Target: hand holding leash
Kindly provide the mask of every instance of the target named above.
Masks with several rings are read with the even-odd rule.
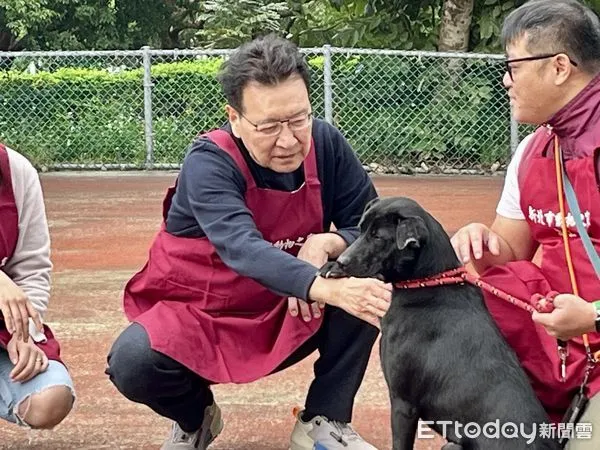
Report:
[[[586,301],[578,296],[570,294],[560,294],[555,297],[553,302],[554,310],[546,313],[534,312],[531,318],[537,323],[545,327],[549,334],[558,339],[566,341],[573,338],[589,332],[595,332],[596,311],[592,303]]]

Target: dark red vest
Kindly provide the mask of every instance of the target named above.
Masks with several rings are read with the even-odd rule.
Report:
[[[233,382],[240,383],[253,381],[270,373],[304,342],[317,331],[322,323],[321,319],[306,322],[288,313],[286,298],[279,296],[253,280],[238,274],[225,265],[208,239],[177,237],[166,232],[164,222],[151,247],[148,262],[127,284],[124,295],[124,307],[128,318],[141,324],[148,333],[153,349],[167,355],[183,364],[207,380],[218,383]],[[257,227],[264,239],[274,244],[283,241],[283,250],[295,255],[307,237],[311,234],[323,232],[323,216],[320,184],[318,179],[314,143],[304,163],[305,183],[297,191],[289,192],[258,188],[240,151],[229,134],[217,129],[206,136],[234,159],[246,182],[245,200]],[[169,189],[165,199],[163,216],[165,220],[176,188]]]
[[[554,138],[556,134],[565,156],[565,168],[576,193],[584,223],[596,249],[600,251],[600,197],[597,171],[599,164],[596,155],[600,146],[600,77],[596,77],[585,89],[551,119],[548,126],[538,128],[525,150],[518,174],[522,210],[529,225],[533,239],[541,245],[542,257],[540,267],[525,261],[514,262],[501,267],[493,267],[483,274],[484,280],[518,297],[528,299],[534,293],[545,294],[552,290],[564,293],[572,293],[561,232],[554,152]],[[583,378],[586,364],[586,356],[581,337],[570,341],[565,383],[560,380],[560,365],[555,338],[549,336],[544,328],[533,323],[530,314],[486,293],[486,303],[505,337],[514,349],[531,380],[538,396],[555,421],[560,419]],[[570,244],[580,295],[589,302],[600,300],[600,282],[586,253],[567,206],[567,226],[572,237]],[[589,386],[591,396],[600,392],[600,366],[592,374]],[[600,334],[589,333],[592,351],[600,351]]]
[[[18,221],[19,219],[12,186],[12,178],[7,150],[1,143],[0,145],[0,172],[1,176],[0,187],[0,270],[9,259],[13,256],[19,235]],[[47,339],[46,343],[36,343],[50,359],[60,361],[60,348],[51,331],[46,325],[44,333]],[[11,337],[2,320],[0,320],[0,346],[6,347]]]

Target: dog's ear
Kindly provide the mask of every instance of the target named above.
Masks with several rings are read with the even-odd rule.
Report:
[[[423,219],[415,216],[416,217],[409,217],[399,220],[396,230],[396,244],[399,250],[402,250],[409,246],[416,248],[420,248],[422,243],[424,243],[427,239],[429,234],[427,228]]]
[[[363,215],[367,213],[374,205],[380,201],[380,199],[381,198],[377,197],[368,202],[364,209],[363,214]]]
[[[380,201],[380,198],[376,197],[368,202],[365,207],[364,209],[358,225],[360,227],[363,225],[366,218],[367,212],[375,205]]]

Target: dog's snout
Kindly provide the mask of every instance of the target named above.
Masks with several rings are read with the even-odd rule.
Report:
[[[347,252],[344,252],[338,257],[336,261],[339,267],[342,269],[348,265],[350,259],[346,253]]]

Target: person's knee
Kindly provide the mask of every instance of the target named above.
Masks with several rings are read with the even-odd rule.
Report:
[[[592,397],[589,402],[586,410],[580,419],[578,424],[575,428],[574,438],[570,439],[566,447],[566,450],[597,450],[600,446],[600,426],[596,425],[600,423],[600,393]]]
[[[155,356],[155,352],[151,349],[149,339],[144,329],[139,325],[134,323],[121,333],[113,345],[107,359],[108,365],[106,371],[111,381],[121,393],[131,400],[138,401],[144,396],[148,383],[152,378],[152,374],[156,369],[154,362]]]
[[[20,420],[26,425],[36,429],[51,429],[63,421],[72,409],[74,397],[71,389],[67,386],[52,386],[38,393],[32,395],[21,401],[17,408],[17,414]]]

